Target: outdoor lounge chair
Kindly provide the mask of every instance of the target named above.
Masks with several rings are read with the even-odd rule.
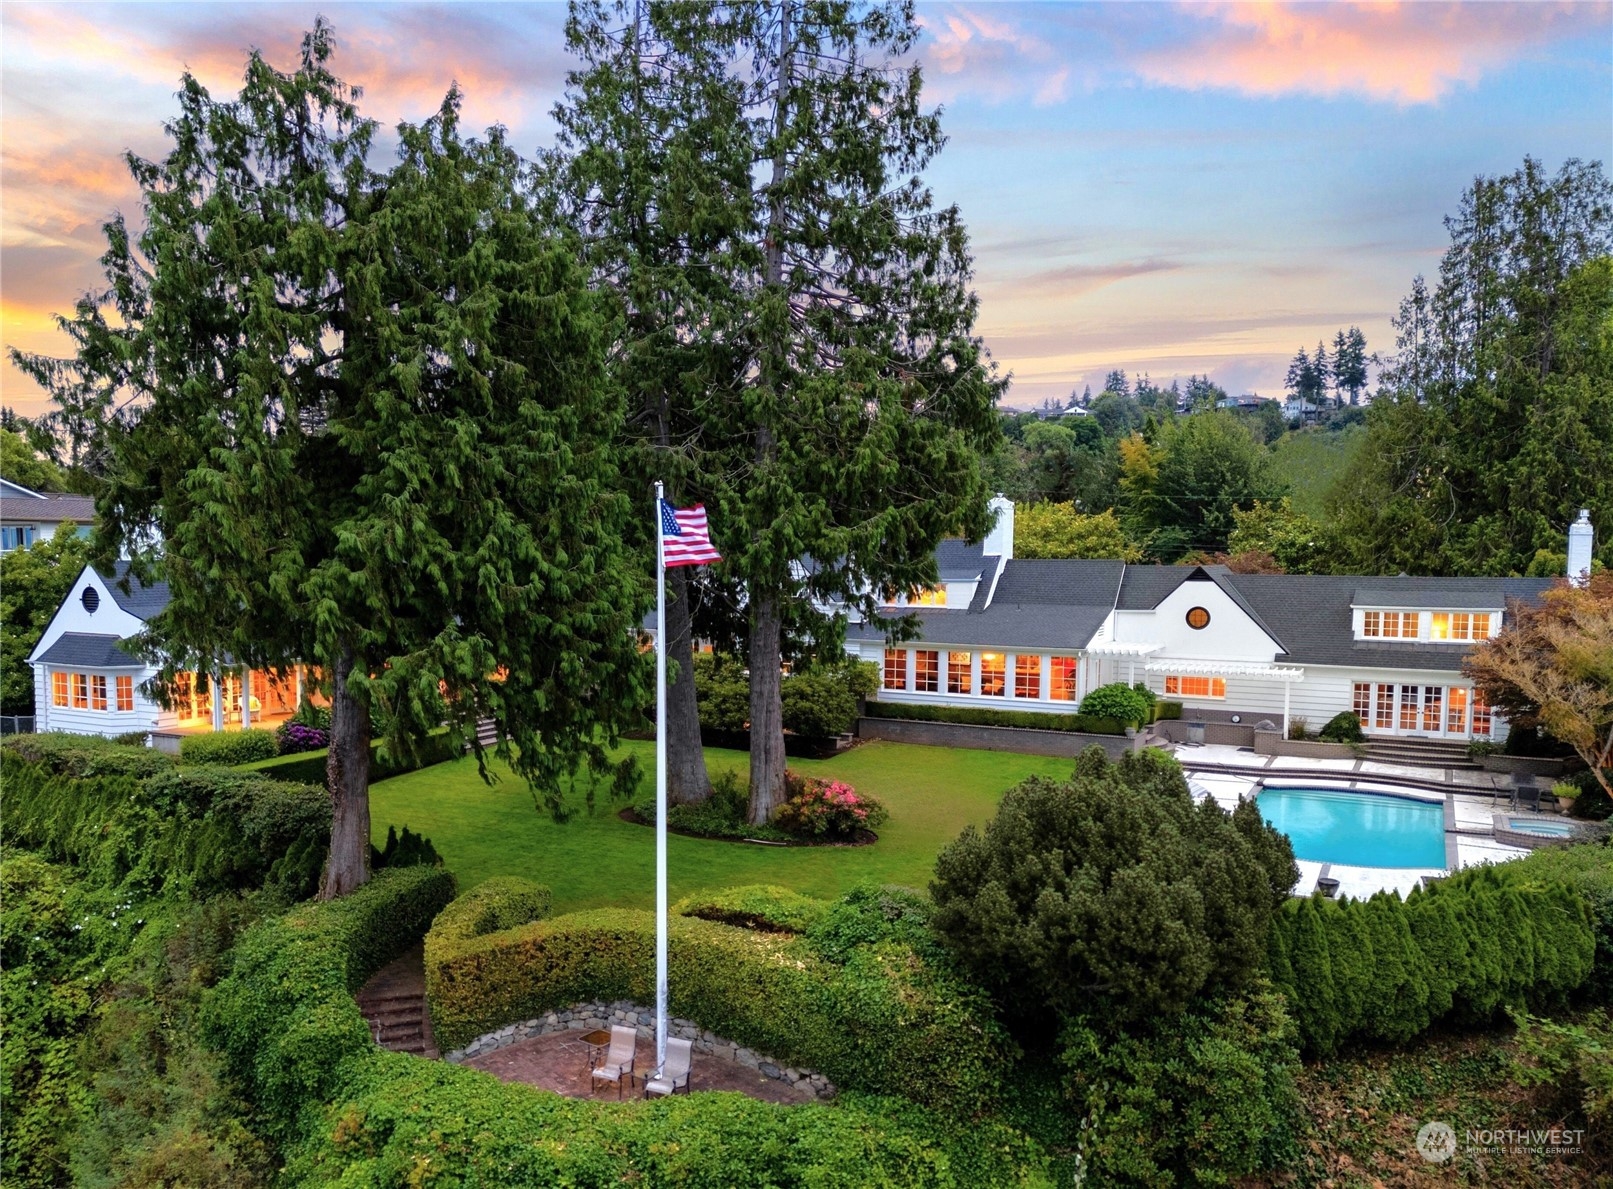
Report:
[[[637,1033],[634,1028],[614,1024],[610,1029],[611,1040],[608,1051],[600,1064],[591,1071],[591,1079],[614,1082],[621,1098],[623,1082],[631,1076],[635,1064]]]
[[[1540,790],[1533,777],[1518,773],[1512,775],[1512,785],[1508,808],[1515,811],[1528,807],[1538,811],[1540,798]]]
[[[651,1077],[644,1084],[645,1097],[670,1095],[680,1089],[688,1094],[692,1059],[692,1041],[668,1037],[665,1065],[659,1078]]]

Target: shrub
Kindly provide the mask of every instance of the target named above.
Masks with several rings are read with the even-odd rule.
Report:
[[[1476,760],[1499,753],[1501,749],[1493,741],[1476,739],[1469,742],[1466,749],[1466,753],[1469,759]]]
[[[933,962],[944,956],[930,927],[933,906],[927,897],[916,890],[892,885],[861,884],[830,906],[806,931],[810,943],[820,955],[832,962],[843,963],[860,947],[876,945],[885,942],[898,942]]]
[[[371,742],[370,781],[374,783],[439,763],[459,758],[463,755],[462,747],[447,730],[432,733],[419,742],[418,756],[393,755],[384,751],[381,740]],[[320,750],[257,761],[245,766],[269,779],[325,786],[328,751]]]
[[[674,914],[702,919],[736,927],[794,934],[805,933],[824,917],[831,907],[824,902],[783,887],[768,885],[747,885],[714,892],[699,893],[685,898],[671,907]]]
[[[1050,1010],[1071,1015],[1100,1005],[1113,1019],[1134,1020],[1182,1010],[1199,995],[1239,987],[1253,976],[1263,955],[1272,914],[1297,878],[1290,845],[1262,821],[1252,803],[1229,815],[1210,799],[1195,807],[1179,764],[1160,751],[1129,753],[1116,765],[1095,746],[1083,752],[1069,781],[1032,778],[1008,791],[984,832],[969,827],[940,853],[932,886],[936,927],[962,965],[1016,1015],[1030,1017]]]
[[[1131,689],[1143,698],[1149,710],[1149,717],[1151,718],[1155,707],[1159,700],[1158,695],[1143,682],[1132,683]]]
[[[670,917],[670,1011],[785,1063],[819,1070],[843,1088],[907,1096],[932,1107],[972,1115],[993,1101],[1010,1047],[982,1001],[963,982],[904,946],[893,942],[852,948],[843,964],[827,962],[804,937],[739,928],[687,916]],[[425,943],[427,996],[438,1041],[448,1048],[514,1022],[591,1000],[653,1002],[655,926],[650,912],[610,909],[570,914],[478,937],[467,937],[457,915],[432,930]]]
[[[694,679],[701,726],[712,730],[743,731],[749,727],[749,688],[748,677],[742,665],[733,658],[713,653],[700,653],[694,657]]]
[[[1155,703],[1154,716],[1154,721],[1178,720],[1183,717],[1183,704],[1178,701],[1170,701],[1162,700]]]
[[[1156,1030],[1114,1035],[1101,1020],[1077,1019],[1060,1035],[1060,1055],[1070,1107],[1088,1122],[1078,1141],[1085,1172],[1094,1185],[1220,1185],[1293,1162],[1300,1111],[1294,1078],[1300,1064],[1282,997],[1260,986],[1246,995],[1202,1003]]]
[[[414,832],[405,825],[400,836],[395,826],[389,825],[386,842],[383,848],[370,847],[370,860],[372,870],[390,867],[421,865],[441,867],[443,862],[442,858],[428,838]]]
[[[782,716],[784,728],[798,735],[816,737],[834,736],[853,729],[857,715],[857,700],[841,674],[830,672],[805,671],[789,675],[781,683]]]
[[[833,838],[852,838],[858,831],[881,825],[888,817],[888,812],[880,801],[870,796],[857,794],[853,787],[843,782],[803,776],[788,769],[785,775],[787,799],[775,812],[773,824],[789,833],[806,837]]]
[[[307,725],[294,719],[289,719],[281,723],[276,731],[276,744],[279,755],[290,755],[310,751],[328,749],[329,743],[329,729]]]
[[[180,744],[180,763],[185,764],[216,764],[232,766],[273,758],[277,753],[276,732],[266,729],[246,730],[197,734],[183,737]]]
[[[1305,717],[1295,716],[1291,718],[1286,737],[1290,740],[1297,741],[1303,741],[1311,738],[1308,721]]]
[[[1129,726],[1136,726],[1149,720],[1152,712],[1153,701],[1139,693],[1137,689],[1120,682],[1116,682],[1093,689],[1084,697],[1080,705],[1080,714],[1087,716],[1117,720]]]
[[[1273,984],[1287,997],[1306,1050],[1325,1055],[1351,1039],[1404,1043],[1450,1013],[1486,1021],[1503,1005],[1556,1003],[1592,976],[1598,936],[1582,882],[1532,856],[1509,864],[1468,868],[1415,893],[1406,901],[1387,891],[1364,901],[1291,900],[1272,923],[1270,966]],[[1613,882],[1605,871],[1605,859],[1599,877],[1604,887]]]
[[[150,732],[142,730],[137,731],[127,732],[112,737],[112,743],[119,746],[123,746],[143,748],[148,747]]]
[[[439,936],[468,939],[544,919],[550,914],[552,894],[548,887],[519,877],[500,876],[491,878],[452,901],[433,921],[432,928]]]
[[[1124,735],[1126,725],[1119,720],[1073,713],[1016,711],[985,708],[917,705],[902,703],[869,702],[865,707],[865,714],[870,717],[916,721],[927,721],[1112,735]]]
[[[1590,771],[1584,770],[1565,777],[1565,781],[1577,787],[1578,793],[1571,801],[1569,811],[1572,816],[1584,820],[1601,821],[1613,816],[1613,801]]]
[[[1606,1010],[1598,1008],[1572,1023],[1540,1019],[1517,1012],[1511,1013],[1518,1028],[1520,1054],[1510,1070],[1518,1083],[1526,1087],[1543,1086],[1548,1089],[1553,1118],[1572,1118],[1584,1124],[1595,1156],[1606,1152],[1612,1145],[1607,1137],[1613,1120],[1613,1021]]]
[[[0,752],[9,753],[38,766],[52,774],[77,777],[118,776],[144,777],[170,770],[175,764],[174,758],[142,745],[132,746],[102,737],[55,732],[35,735],[12,735],[0,740]]]
[[[1562,884],[1575,888],[1583,895],[1590,909],[1596,937],[1593,970],[1589,980],[1581,989],[1592,1002],[1613,1003],[1613,850],[1609,850],[1608,839],[1570,846],[1543,848],[1532,853],[1523,861],[1539,882]]]
[[[453,875],[434,868],[416,866],[378,873],[369,883],[339,900],[305,905],[250,929],[234,949],[231,972],[203,1001],[202,1026],[205,1039],[222,1054],[230,1071],[245,1087],[276,1133],[289,1135],[305,1107],[329,1101],[357,1058],[374,1052],[370,1032],[352,996],[373,973],[395,958],[424,934],[431,921],[454,897]]]
[[[1336,715],[1325,724],[1318,733],[1318,738],[1322,741],[1341,743],[1364,743],[1365,737],[1360,719],[1354,712],[1344,711]]]

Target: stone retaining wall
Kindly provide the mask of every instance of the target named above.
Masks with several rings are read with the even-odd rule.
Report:
[[[883,718],[864,717],[858,720],[858,734],[861,738],[924,745],[1073,758],[1093,744],[1101,746],[1112,760],[1141,747],[1141,740],[1136,738],[1035,729]]]
[[[1254,733],[1254,750],[1257,754],[1273,756],[1348,759],[1360,758],[1364,753],[1358,745],[1310,740],[1287,740],[1280,731],[1265,731],[1256,729]]]
[[[607,1029],[613,1025],[632,1025],[641,1038],[654,1039],[654,1011],[626,1000],[609,1003],[586,1003],[507,1026],[477,1038],[445,1056],[446,1061],[458,1063],[529,1038],[555,1032]],[[814,1071],[780,1065],[768,1057],[720,1037],[687,1019],[670,1018],[668,1035],[692,1041],[694,1051],[733,1061],[821,1099],[832,1098],[837,1090],[825,1076]]]

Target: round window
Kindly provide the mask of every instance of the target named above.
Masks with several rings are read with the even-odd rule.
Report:
[[[1189,626],[1196,630],[1200,630],[1208,626],[1211,617],[1207,609],[1200,607],[1193,607],[1187,612],[1186,621]]]
[[[87,613],[93,614],[98,608],[100,601],[98,591],[92,586],[87,586],[81,594],[81,603]]]

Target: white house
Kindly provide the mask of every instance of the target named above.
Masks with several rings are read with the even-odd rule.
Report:
[[[166,584],[143,585],[129,576],[127,563],[120,562],[110,575],[86,566],[51,620],[28,659],[34,671],[36,729],[113,736],[135,732],[150,732],[157,747],[177,751],[179,739],[186,734],[273,725],[294,713],[301,697],[304,675],[300,668],[287,678],[222,662],[208,681],[197,674],[183,674],[178,705],[165,709],[145,695],[141,687],[158,669],[124,650],[122,642],[138,633],[170,600]]]
[[[1551,583],[1543,579],[1375,577],[1235,574],[1220,566],[1142,566],[1104,560],[1013,560],[1013,506],[1000,498],[998,525],[980,546],[945,541],[938,552],[941,580],[935,589],[899,599],[891,610],[918,616],[921,638],[891,647],[882,621],[852,623],[846,649],[882,669],[881,701],[1074,713],[1086,692],[1109,681],[1144,682],[1163,698],[1182,702],[1190,717],[1227,721],[1267,719],[1286,727],[1298,715],[1317,728],[1341,711],[1354,710],[1368,733],[1459,740],[1504,738],[1505,727],[1461,673],[1461,659],[1473,643],[1499,632],[1514,601],[1536,599]]]
[[[0,552],[8,552],[16,548],[25,548],[39,541],[51,539],[59,530],[87,535],[94,523],[94,499],[88,496],[37,492],[5,479],[0,479]]]

